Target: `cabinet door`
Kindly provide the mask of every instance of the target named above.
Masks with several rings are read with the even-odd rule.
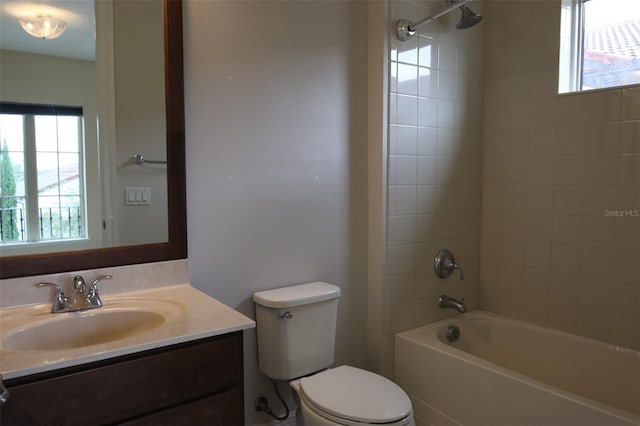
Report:
[[[233,389],[239,389],[242,393],[242,332],[230,334],[146,352],[97,364],[82,366],[55,376],[18,379],[5,382],[11,397],[0,409],[0,422],[1,426],[100,424],[112,424],[194,401]]]
[[[238,388],[230,391],[204,398],[127,422],[122,423],[123,426],[192,426],[196,425],[219,426],[243,426],[243,397],[242,393]]]

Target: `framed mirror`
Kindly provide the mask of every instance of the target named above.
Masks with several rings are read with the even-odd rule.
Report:
[[[143,154],[151,160],[166,160],[166,164],[148,166],[152,172],[157,169],[166,170],[166,210],[167,224],[157,228],[162,241],[141,244],[126,242],[120,245],[117,238],[115,243],[105,247],[63,251],[41,252],[36,254],[14,255],[4,255],[10,251],[0,247],[0,279],[89,269],[187,258],[185,152],[183,61],[182,26],[182,0],[157,0],[162,3],[164,27],[164,120],[156,120],[165,123],[166,151],[145,153],[131,151],[131,164],[124,164],[120,159],[116,159],[118,169],[126,167],[137,170],[133,160],[133,154]],[[141,127],[147,122],[142,119],[136,121],[136,126]],[[144,116],[144,112],[136,111],[138,117]],[[101,226],[107,229],[107,222],[103,220]],[[119,196],[127,196],[118,189]],[[105,178],[101,177],[104,185]],[[116,138],[119,133],[114,132]]]

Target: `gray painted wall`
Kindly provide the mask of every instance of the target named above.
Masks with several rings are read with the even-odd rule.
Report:
[[[116,147],[117,168],[113,210],[117,216],[117,245],[128,245],[168,241],[168,210],[166,165],[135,165],[130,162],[133,154],[141,154],[148,160],[166,160],[166,139],[164,73],[158,71],[164,68],[164,55],[162,6],[159,2],[119,1],[113,3],[115,91]],[[125,206],[125,191],[127,187],[150,187],[151,197],[150,205]]]
[[[253,318],[254,310],[251,295],[255,291],[320,279],[340,286],[343,293],[340,303],[336,361],[362,367],[365,361],[367,249],[367,2],[268,2],[198,1],[185,1],[184,19],[187,173],[190,281],[196,287]],[[248,332],[245,341],[246,423],[266,422],[269,417],[253,412],[252,401],[261,393],[278,405],[269,383],[257,370],[255,332]]]

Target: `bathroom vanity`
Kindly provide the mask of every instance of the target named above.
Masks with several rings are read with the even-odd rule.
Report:
[[[31,306],[0,311],[0,351],[2,375],[10,397],[0,409],[0,422],[3,426],[99,424],[162,425],[198,424],[217,425],[242,425],[244,421],[243,390],[243,330],[255,326],[252,320],[187,285],[180,285],[167,288],[124,293],[104,298],[104,307],[83,313],[50,314],[46,305]],[[45,339],[43,332],[54,330],[57,324],[71,325],[71,333],[82,336],[81,330],[72,327],[97,316],[104,322],[116,324],[113,319],[127,312],[155,312],[163,318],[161,323],[129,333],[101,334],[102,341],[82,344],[83,340]]]
[[[0,425],[36,425],[57,424],[61,425],[86,424],[175,425],[182,424],[243,425],[242,336],[241,331],[224,335],[142,352],[107,360],[6,381],[6,386],[10,394],[9,400],[0,410]]]

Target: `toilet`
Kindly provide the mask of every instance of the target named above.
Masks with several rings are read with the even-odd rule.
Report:
[[[330,368],[334,360],[338,300],[341,288],[324,282],[313,282],[257,292],[252,296],[256,306],[259,369],[272,380],[287,381],[295,392],[294,396],[300,407],[297,414],[297,425],[364,425],[415,426],[410,399],[400,387],[388,379],[368,371],[346,365]]]

